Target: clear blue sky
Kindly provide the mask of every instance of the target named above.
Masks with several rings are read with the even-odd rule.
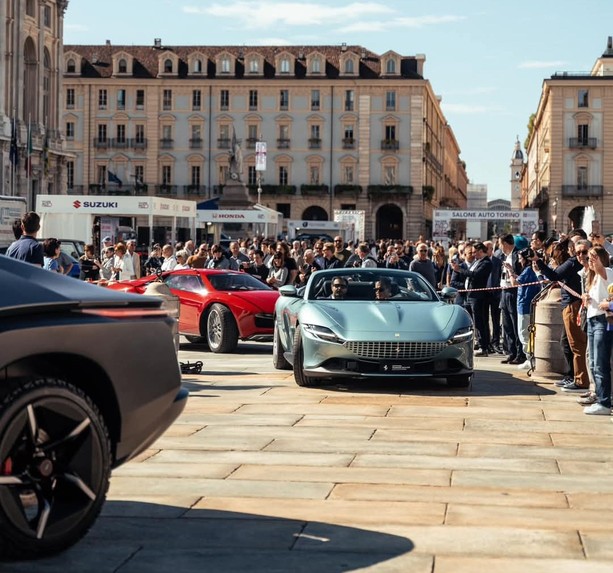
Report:
[[[157,36],[167,45],[221,45],[360,44],[377,53],[392,49],[404,55],[426,54],[424,74],[442,100],[443,111],[458,140],[471,183],[488,184],[489,199],[500,198],[510,199],[510,162],[517,135],[523,144],[530,114],[537,110],[543,79],[558,71],[588,71],[605,49],[608,36],[613,34],[613,1],[609,0],[440,0],[433,2],[406,0],[222,0],[71,0],[66,14],[64,40],[68,44],[102,44],[107,38],[115,44],[150,45]]]

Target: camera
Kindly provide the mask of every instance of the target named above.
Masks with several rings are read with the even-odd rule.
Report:
[[[529,261],[531,261],[534,257],[535,259],[535,251],[531,248],[529,247],[519,251],[519,255],[523,257],[525,259]],[[539,253],[538,257],[541,257],[541,254]]]

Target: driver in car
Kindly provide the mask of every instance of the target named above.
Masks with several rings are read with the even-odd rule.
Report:
[[[341,277],[334,277],[331,284],[332,293],[330,297],[332,299],[336,299],[338,300],[345,299],[346,293],[347,295],[348,284],[345,278]]]
[[[375,300],[388,300],[391,296],[391,283],[390,279],[386,277],[383,277],[376,281],[374,288],[375,294]]]

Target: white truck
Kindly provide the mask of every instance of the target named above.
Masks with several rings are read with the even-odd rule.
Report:
[[[26,211],[27,207],[26,199],[22,197],[10,196],[0,196],[0,252],[4,252],[7,248],[15,239],[13,231],[13,225],[15,221],[22,218]]]

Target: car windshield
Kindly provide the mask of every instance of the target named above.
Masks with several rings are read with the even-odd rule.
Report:
[[[251,291],[258,290],[273,290],[272,288],[247,273],[236,273],[226,272],[228,273],[210,274],[207,277],[213,288],[220,291],[234,291],[247,290]]]
[[[384,288],[389,299],[395,302],[405,301],[410,302],[430,302],[439,300],[435,292],[422,276],[417,273],[406,271],[387,271],[383,269],[345,269],[338,272],[319,271],[314,273],[309,284],[307,296],[308,300],[323,300],[328,299],[354,301],[371,301],[377,299],[377,290]],[[342,283],[344,278],[347,288],[341,288],[343,292],[340,299],[332,296],[333,284]]]

